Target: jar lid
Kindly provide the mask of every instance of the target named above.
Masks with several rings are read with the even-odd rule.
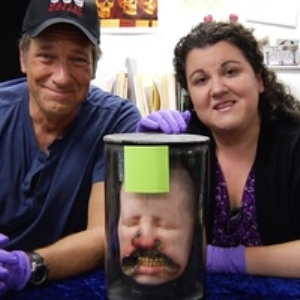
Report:
[[[199,144],[203,143],[206,144],[210,141],[209,137],[203,135],[189,134],[175,134],[153,133],[118,133],[104,136],[104,140],[106,143],[125,144],[136,144],[145,145],[154,144],[159,145],[180,144]]]

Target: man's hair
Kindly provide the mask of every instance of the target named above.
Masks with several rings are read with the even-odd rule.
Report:
[[[24,33],[21,38],[19,42],[19,50],[25,53],[25,54],[28,52],[32,38],[26,33]],[[93,75],[95,76],[97,68],[98,60],[101,58],[102,52],[100,48],[99,44],[97,44],[93,46],[93,54],[92,52],[93,60]]]

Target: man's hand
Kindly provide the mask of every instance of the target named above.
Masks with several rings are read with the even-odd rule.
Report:
[[[14,290],[20,290],[24,288],[29,281],[31,276],[31,267],[29,259],[26,253],[22,251],[7,251],[0,248],[0,297],[4,295],[9,291]],[[3,247],[8,240],[8,237],[0,233],[0,247]]]
[[[8,242],[9,238],[5,235],[0,233],[0,248],[4,247],[7,242]]]

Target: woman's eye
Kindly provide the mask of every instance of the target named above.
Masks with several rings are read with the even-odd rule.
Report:
[[[236,74],[237,73],[235,69],[227,69],[226,71],[226,75],[231,76]]]
[[[196,79],[195,80],[195,84],[200,85],[202,85],[206,83],[207,79],[204,77],[200,77]]]

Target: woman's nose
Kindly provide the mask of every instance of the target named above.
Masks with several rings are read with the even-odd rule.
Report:
[[[211,79],[211,92],[212,96],[217,97],[217,96],[222,94],[227,91],[227,88],[225,83],[223,79],[219,77],[216,77]]]

